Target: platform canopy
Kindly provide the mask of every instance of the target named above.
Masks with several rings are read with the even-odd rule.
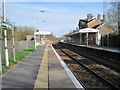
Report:
[[[69,36],[82,33],[91,33],[91,32],[95,33],[99,33],[99,30],[91,28],[83,28],[85,29],[80,29],[79,31],[67,34],[64,36]]]
[[[52,33],[53,32],[45,31],[37,31],[39,32],[35,32],[34,34],[39,35],[51,35]]]
[[[79,30],[79,33],[85,33],[96,32],[96,33],[100,31],[99,30],[91,28],[87,28]]]

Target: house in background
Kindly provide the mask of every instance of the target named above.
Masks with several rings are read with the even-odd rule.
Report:
[[[34,40],[34,35],[32,34],[30,34],[26,36],[26,40]]]

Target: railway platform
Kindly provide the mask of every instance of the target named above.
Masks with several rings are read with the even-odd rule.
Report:
[[[107,51],[112,52],[120,53],[120,48],[110,47],[101,46],[93,45],[87,45],[89,46],[83,45],[86,47],[98,49]]]
[[[59,56],[52,46],[51,44],[47,44],[42,46],[27,56],[19,63],[13,68],[7,72],[2,76],[2,86],[3,90],[5,89],[12,90],[16,90],[16,88],[22,88],[22,90],[26,89],[30,90],[37,90],[45,88],[46,90],[50,89],[57,90],[57,89],[62,90],[66,89],[70,90],[79,90],[77,89],[83,90],[83,88],[82,86],[69,69],[64,62]]]
[[[103,57],[107,59],[108,59],[108,58],[112,60],[116,60],[119,61],[120,55],[120,49],[118,48],[104,47],[93,45],[95,46],[90,45],[92,46],[88,45],[82,45],[74,44],[66,42],[61,42],[59,43],[70,49],[72,49],[76,51],[77,53],[81,54],[81,52],[87,53],[98,56],[99,54],[99,57]]]
[[[110,47],[104,46],[92,45],[83,45],[75,44],[68,42],[61,42],[64,43],[78,46],[91,48],[101,50],[112,52],[115,53],[113,52],[117,53],[120,53],[120,48]]]

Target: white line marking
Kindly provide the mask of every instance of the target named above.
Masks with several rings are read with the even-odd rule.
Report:
[[[64,68],[67,73],[73,82],[76,87],[77,88],[79,88],[83,90],[85,89],[83,87],[76,78],[71,71],[64,62],[55,50],[51,44],[51,46],[52,48],[57,57],[61,64]]]

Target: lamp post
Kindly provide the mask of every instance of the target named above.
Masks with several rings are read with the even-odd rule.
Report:
[[[46,41],[45,33],[43,36],[44,43],[45,45],[45,39]],[[42,21],[44,23],[47,21]],[[40,29],[40,24],[39,26],[39,31]],[[39,32],[39,34],[40,34],[40,33]],[[40,38],[41,38],[41,37],[40,36]]]
[[[2,64],[1,55],[1,51],[0,53],[0,74],[2,74]]]
[[[13,45],[13,50],[14,62],[16,62],[16,58],[15,49],[15,45],[14,32],[14,24],[12,24],[12,39],[13,43],[12,41]],[[13,23],[15,23],[14,21]]]
[[[36,50],[36,37],[35,32],[36,34],[35,23],[35,12],[34,14],[34,47]]]
[[[4,27],[4,42],[5,54],[5,58],[6,66],[10,66],[9,65],[8,52],[7,39],[7,34],[6,27]],[[5,0],[2,1],[3,5],[3,22],[6,22],[6,5]]]
[[[118,32],[120,36],[120,0],[118,3]]]
[[[34,38],[35,48],[35,50],[37,45],[36,44],[36,29],[35,28],[36,22],[35,18],[36,16],[34,12]],[[43,13],[46,11],[42,10],[39,12]]]
[[[45,11],[43,10],[39,11],[42,13],[45,13]],[[44,40],[44,44],[45,42],[45,35],[43,36]],[[45,22],[47,21],[43,21],[41,22]]]

